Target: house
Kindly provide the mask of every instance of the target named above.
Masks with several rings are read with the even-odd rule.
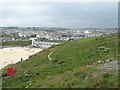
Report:
[[[18,36],[21,37],[24,35],[22,33],[18,33]]]
[[[51,46],[52,45],[57,45],[61,43],[49,42],[45,42],[38,40],[40,39],[34,38],[30,38],[31,41],[32,39],[32,46],[44,48],[47,48]]]
[[[18,33],[19,38],[20,37],[24,37],[31,36],[30,34],[26,33]]]
[[[37,33],[36,38],[46,38],[46,35],[40,34],[42,35],[38,35]]]
[[[86,34],[89,33],[92,33],[87,30],[83,32]]]

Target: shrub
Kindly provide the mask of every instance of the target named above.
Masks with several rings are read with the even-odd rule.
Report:
[[[98,48],[102,50],[105,49],[105,46],[99,46]]]
[[[105,78],[109,78],[111,75],[107,73],[102,76]]]
[[[54,59],[56,60],[53,60],[51,61],[55,63],[58,62],[58,59]]]

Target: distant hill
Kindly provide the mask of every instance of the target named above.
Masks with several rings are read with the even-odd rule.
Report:
[[[15,70],[15,74],[11,76],[7,77],[3,77],[3,88],[54,88],[118,88],[118,75],[117,62],[116,64],[118,57],[118,45],[119,47],[118,38],[118,34],[116,33],[117,34],[113,34],[97,37],[92,37],[79,40],[77,40],[69,42],[65,42],[64,44],[52,46],[49,48],[42,51],[32,56],[28,59],[25,61],[18,62],[17,64],[11,65],[13,66]],[[3,76],[5,73],[5,67],[3,70]]]

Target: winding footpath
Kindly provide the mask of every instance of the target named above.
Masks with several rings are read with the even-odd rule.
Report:
[[[48,58],[51,62],[52,58],[50,57],[53,52],[53,50],[50,54],[49,52]]]

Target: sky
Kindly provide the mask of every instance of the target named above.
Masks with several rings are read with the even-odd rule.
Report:
[[[5,0],[0,3],[0,14],[1,12],[0,21],[0,26],[22,26],[27,27],[31,26],[50,27],[58,27],[77,28],[113,28],[118,26],[118,4],[117,0],[104,0],[104,2],[100,2],[100,0],[87,0],[79,2],[73,2],[69,0],[69,2],[56,2],[53,0],[50,2],[49,2],[46,0],[46,2],[38,1],[34,0],[34,2],[29,0],[30,1],[26,0],[23,2],[22,0],[20,1],[14,1],[14,0],[10,2],[10,1]]]

